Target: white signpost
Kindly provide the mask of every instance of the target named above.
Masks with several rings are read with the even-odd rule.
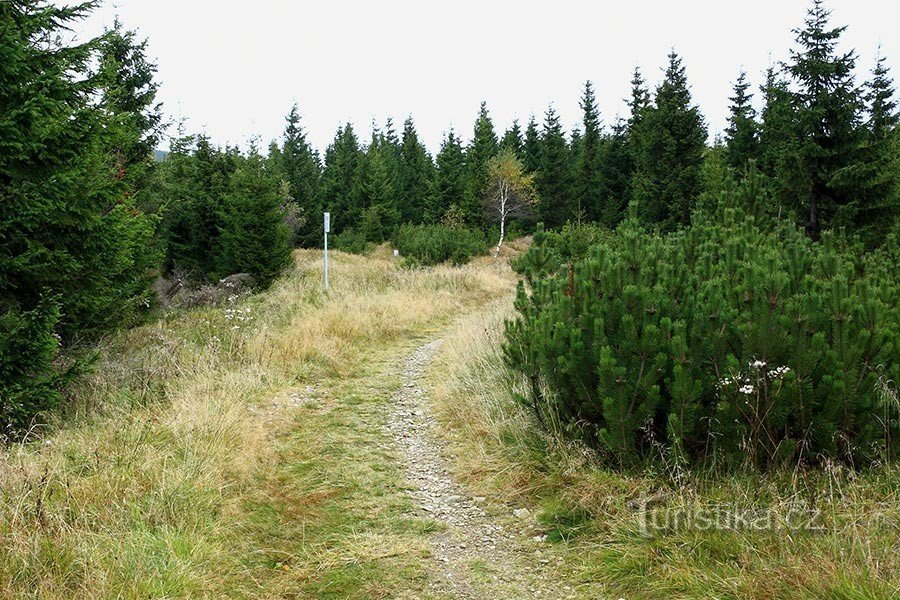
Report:
[[[324,212],[324,285],[326,292],[329,288],[328,259],[328,234],[330,231],[330,212]]]

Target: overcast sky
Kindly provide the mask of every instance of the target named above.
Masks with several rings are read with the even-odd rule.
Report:
[[[515,117],[524,125],[532,112],[540,118],[551,101],[569,129],[580,121],[579,97],[585,80],[593,80],[604,120],[608,124],[625,111],[632,69],[638,65],[652,85],[659,81],[670,47],[682,54],[693,93],[714,134],[723,130],[732,83],[742,66],[757,86],[769,62],[786,59],[793,42],[792,28],[801,26],[809,0],[653,0],[608,2],[459,0],[450,3],[407,0],[358,1],[108,0],[102,9],[75,30],[80,37],[98,32],[118,15],[125,25],[149,39],[149,52],[158,63],[161,99],[168,117],[185,120],[189,132],[204,131],[219,143],[243,144],[257,133],[265,143],[280,135],[291,103],[298,101],[310,141],[323,150],[341,122],[351,121],[366,141],[373,123],[392,116],[398,130],[409,114],[432,151],[451,125],[468,140],[480,101],[486,100],[499,136]],[[843,38],[843,48],[858,50],[860,77],[867,77],[879,45],[892,68],[900,62],[900,0],[829,0],[833,23],[850,26]]]

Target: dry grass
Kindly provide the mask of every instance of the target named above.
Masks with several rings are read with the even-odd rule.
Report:
[[[488,260],[465,268],[399,269],[389,256],[360,257],[333,253],[331,294],[321,291],[320,252],[298,251],[295,269],[265,294],[237,300],[232,306],[184,312],[113,338],[104,344],[96,371],[73,392],[67,416],[37,438],[6,450],[0,460],[0,596],[11,598],[110,597],[331,596],[388,597],[423,576],[418,564],[427,523],[408,522],[400,482],[387,452],[379,448],[379,419],[392,384],[387,368],[413,339],[510,290],[509,270]]]
[[[495,502],[536,507],[548,535],[569,567],[582,597],[673,598],[889,598],[900,596],[900,471],[895,467],[881,467],[862,474],[834,465],[820,471],[765,474],[682,473],[665,467],[630,475],[611,472],[578,444],[564,443],[543,434],[513,398],[518,386],[503,367],[499,352],[503,319],[512,314],[507,300],[488,314],[463,320],[448,337],[432,374],[435,407],[458,456],[458,475]],[[802,524],[808,507],[821,512],[812,514],[817,530],[732,528],[716,530],[676,523],[657,528],[646,518],[680,515],[712,514],[718,510],[737,516],[760,515],[782,523]],[[648,498],[652,508],[646,511],[639,508]]]

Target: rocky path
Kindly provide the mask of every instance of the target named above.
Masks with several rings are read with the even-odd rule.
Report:
[[[436,340],[418,348],[403,364],[402,386],[393,397],[393,411],[387,423],[387,431],[399,447],[409,486],[409,492],[424,516],[432,518],[442,527],[432,538],[431,593],[438,597],[467,598],[565,598],[570,590],[558,588],[546,572],[550,559],[542,554],[540,536],[530,539],[527,528],[534,523],[527,511],[521,509],[508,519],[491,517],[483,508],[484,498],[474,497],[453,480],[443,450],[443,446],[435,432],[435,421],[431,412],[422,378],[442,340]]]

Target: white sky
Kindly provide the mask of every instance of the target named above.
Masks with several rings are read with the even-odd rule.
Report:
[[[624,103],[633,66],[640,66],[651,85],[658,81],[671,46],[682,55],[694,96],[714,133],[723,130],[732,83],[742,65],[757,86],[768,63],[786,58],[793,41],[792,29],[801,26],[809,0],[638,0],[613,2],[560,0],[553,2],[494,0],[439,2],[405,0],[304,2],[265,0],[109,0],[88,22],[76,26],[78,36],[97,33],[118,14],[125,26],[148,38],[150,55],[157,60],[165,113],[175,119],[184,118],[189,132],[205,131],[218,143],[244,144],[255,133],[266,143],[281,134],[289,107],[297,100],[310,141],[322,151],[340,124],[349,120],[366,141],[374,118],[381,124],[390,115],[399,131],[406,116],[412,114],[420,135],[433,151],[451,124],[467,140],[481,100],[486,100],[499,136],[516,116],[524,127],[530,114],[541,116],[551,101],[569,129],[581,120],[578,101],[585,79],[593,80],[605,124],[627,111]],[[900,3],[896,0],[829,0],[834,25],[850,25],[843,38],[844,49],[856,48],[861,78],[868,77],[879,43],[892,68],[900,64]]]

